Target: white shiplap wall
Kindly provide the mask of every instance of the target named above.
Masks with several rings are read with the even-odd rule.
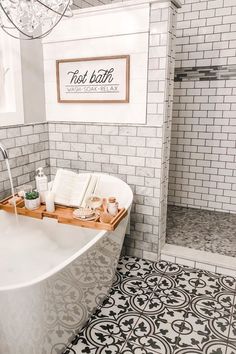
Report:
[[[147,76],[148,54],[149,26],[149,3],[136,6],[129,6],[128,9],[114,5],[105,9],[96,8],[96,10],[90,9],[81,11],[71,19],[63,21],[55,30],[51,36],[47,37],[44,42],[45,91],[46,99],[46,115],[48,121],[63,121],[121,123],[135,123],[144,124],[146,120]],[[130,104],[67,104],[57,103],[56,88],[55,62],[57,59],[108,56],[114,55],[130,55],[131,64],[130,85]]]

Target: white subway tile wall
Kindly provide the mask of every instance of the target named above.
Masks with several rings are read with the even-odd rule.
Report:
[[[236,4],[234,0],[201,0],[200,2],[195,0],[182,0],[182,8],[178,11],[177,34],[176,59],[176,67],[189,67],[223,65],[227,65],[236,64]]]
[[[49,162],[49,153],[48,130],[47,122],[46,124],[23,125],[22,126],[6,127],[0,128],[0,141],[6,148],[8,152],[10,165],[13,179],[13,183],[15,187],[24,184],[31,184],[35,188],[35,172],[38,167],[44,167],[47,175],[50,175]],[[10,184],[7,170],[5,162],[0,155],[0,200],[10,195]]]
[[[174,93],[174,100],[169,183],[169,204],[222,211],[236,213],[236,69],[235,65],[236,49],[236,3],[231,0],[210,0],[206,1],[184,0],[182,9],[179,10],[177,26],[176,79]]]

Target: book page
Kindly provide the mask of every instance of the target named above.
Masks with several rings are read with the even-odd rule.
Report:
[[[70,206],[79,207],[84,197],[85,192],[88,186],[91,176],[90,174],[85,174],[81,175],[71,171],[60,169],[57,172],[53,185],[52,191],[55,195],[55,203]]]
[[[90,182],[84,195],[83,201],[82,201],[81,205],[82,207],[86,207],[86,203],[88,198],[92,195],[94,194],[95,188],[97,184],[98,177],[94,175],[92,175],[90,181]]]
[[[94,188],[94,192],[93,192],[96,197],[98,195],[99,196],[98,190],[99,190],[100,176],[97,176],[97,180],[96,184]]]
[[[74,185],[74,191],[72,195],[71,194],[70,205],[79,207],[80,206],[81,206],[83,200],[87,189],[91,179],[91,174],[86,174],[82,175],[78,174],[77,177],[76,181]]]

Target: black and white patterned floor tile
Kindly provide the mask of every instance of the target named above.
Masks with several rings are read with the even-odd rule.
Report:
[[[110,293],[102,305],[91,318],[86,326],[74,339],[66,350],[64,354],[185,354],[236,354],[236,278],[218,275],[206,271],[198,270],[162,261],[155,263],[132,257],[122,257],[119,263],[115,280]]]

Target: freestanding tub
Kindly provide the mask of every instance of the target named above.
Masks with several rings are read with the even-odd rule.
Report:
[[[14,216],[0,210],[0,331],[0,354],[58,354],[62,352],[75,333],[79,331],[110,290],[123,243],[128,220],[128,216],[122,221],[114,232],[100,231],[59,224],[53,219],[38,220],[20,216],[18,226]],[[126,208],[130,211],[133,197],[132,192],[128,185],[119,179],[111,176],[100,174],[99,190],[97,194],[106,197],[112,195],[116,196],[121,206]]]

